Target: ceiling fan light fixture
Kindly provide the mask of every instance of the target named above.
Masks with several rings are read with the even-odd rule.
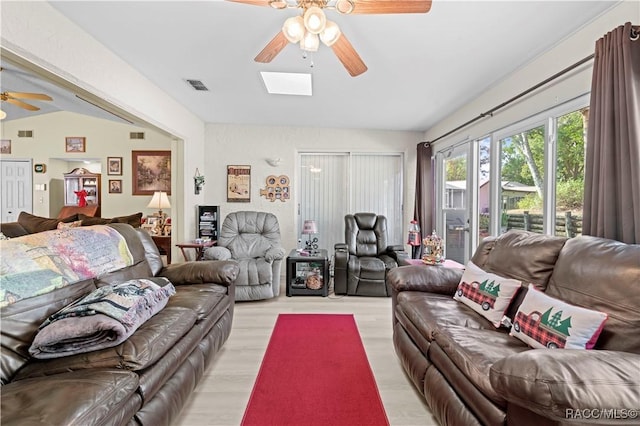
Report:
[[[320,39],[326,46],[330,47],[338,40],[341,35],[341,31],[336,23],[332,21],[327,21],[325,28],[320,34]]]
[[[318,50],[320,42],[318,35],[307,31],[304,36],[302,40],[300,41],[300,45],[301,49],[307,51],[311,52],[315,52]]]
[[[315,6],[311,6],[305,11],[304,16],[304,25],[308,32],[312,33],[317,35],[323,31],[326,25],[327,20],[325,15],[321,8]]]
[[[349,14],[354,10],[355,6],[354,2],[351,0],[337,0],[335,4],[335,9],[341,14]]]
[[[302,16],[296,16],[287,19],[284,24],[282,30],[285,37],[290,43],[295,43],[299,42],[303,39],[305,32],[305,27],[304,22]]]
[[[0,120],[5,119],[7,115],[6,114],[3,110],[0,110]]]
[[[270,0],[269,2],[269,6],[276,9],[285,9],[288,5],[287,1],[285,0]]]

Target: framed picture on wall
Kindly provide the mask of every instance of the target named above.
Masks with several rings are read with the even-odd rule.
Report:
[[[122,193],[122,180],[110,180],[108,181],[109,185],[109,193]]]
[[[86,152],[86,137],[65,137],[65,152]]]
[[[227,165],[227,202],[250,202],[251,176],[251,166],[245,165]]]
[[[107,157],[107,174],[110,175],[122,175],[122,164],[123,158],[121,157]]]
[[[0,153],[3,154],[11,154],[11,140],[7,139],[3,139],[1,140],[0,141]]]
[[[167,195],[171,195],[171,151],[132,151],[132,195],[152,195],[157,191],[165,191]]]

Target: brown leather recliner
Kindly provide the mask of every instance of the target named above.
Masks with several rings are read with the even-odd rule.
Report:
[[[343,294],[365,296],[390,296],[391,292],[386,280],[387,272],[391,269],[397,267],[399,258],[409,258],[402,245],[388,245],[387,220],[385,216],[372,213],[358,213],[345,215],[345,243],[335,244],[334,294]]]

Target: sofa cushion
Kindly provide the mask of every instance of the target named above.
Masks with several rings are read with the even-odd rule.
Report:
[[[493,364],[507,356],[529,350],[527,346],[518,340],[511,337],[506,333],[488,329],[473,329],[462,326],[453,325],[441,329],[435,336],[435,341],[466,378],[487,397],[499,405],[504,406],[506,400],[494,390],[490,382],[490,369]]]
[[[114,223],[126,223],[136,228],[140,228],[142,221],[143,212],[139,212],[134,214],[126,216],[121,216],[110,218],[91,217],[83,214],[79,214],[78,217],[82,222],[82,226],[101,225],[109,224]]]
[[[1,231],[6,237],[11,238],[19,237],[28,234],[28,231],[21,225],[17,222],[8,222],[6,223],[1,223],[0,226]]]
[[[223,286],[212,284],[194,284],[190,285],[176,286],[176,294],[169,300],[168,307],[175,307],[177,306],[192,309],[197,315],[197,320],[199,321],[211,314],[214,310],[222,301],[227,300],[227,288]]]
[[[521,281],[525,287],[530,283],[534,283],[537,289],[544,290],[552,273],[560,251],[567,239],[563,237],[556,237],[524,231],[512,230],[494,239],[493,246],[486,260],[485,265],[481,266],[485,271],[494,273],[503,277],[516,279]]]
[[[545,348],[592,349],[595,344],[607,318],[607,314],[571,305],[560,300],[551,297],[537,290],[530,284],[528,292],[519,308],[513,321],[513,325],[510,334],[535,348]]]
[[[238,259],[239,273],[235,282],[236,286],[249,285],[271,284],[272,280],[272,265],[263,258],[259,257],[257,258],[250,258]]]
[[[429,294],[421,292],[404,291],[399,293],[397,297],[396,316],[401,323],[409,321],[427,340],[432,341],[434,337],[441,329],[456,325],[471,328],[496,330],[492,324],[465,305],[454,300],[448,295]]]
[[[119,370],[94,369],[77,372],[68,372],[32,379],[16,381],[2,387],[2,425],[38,425],[42,424],[57,425],[87,425],[110,424],[118,417],[132,398],[136,400],[138,407],[142,405],[141,397],[135,395],[138,384],[138,377],[135,373]]]
[[[638,404],[640,392],[639,378],[637,373],[640,362],[640,356],[617,351],[589,351],[568,349],[563,351],[531,350],[507,357],[497,362],[491,367],[490,378],[493,387],[508,400],[510,408],[514,403],[552,419],[538,424],[572,425],[585,424],[638,424]],[[612,417],[604,417],[605,412],[601,409],[618,416],[617,421]],[[570,412],[574,421],[566,421]],[[577,415],[583,413],[582,423]],[[599,420],[597,414],[603,415]]]
[[[165,278],[151,278],[137,279],[98,288],[48,317],[42,325],[29,350],[32,356],[43,359],[60,357],[97,350],[118,345],[125,340],[146,321],[167,305],[168,298],[175,293],[175,287]]]
[[[473,262],[469,261],[458,286],[454,299],[463,303],[490,321],[496,327],[500,327],[502,319],[508,307],[516,293],[520,288],[521,283],[517,280],[504,278],[494,274],[488,273],[476,266]]]
[[[151,235],[145,230],[140,228],[136,229],[139,238],[144,248],[145,256],[151,270],[152,275],[157,275],[162,269],[164,265],[161,255],[157,246],[153,240]]]
[[[87,353],[29,363],[22,368],[16,376],[17,381],[25,378],[53,374],[58,374],[68,371],[101,368],[116,368],[137,371],[151,366],[181,339],[192,328],[196,321],[196,313],[190,309],[179,307],[166,307],[146,322],[131,336],[124,342],[117,346]]]
[[[561,251],[546,293],[574,305],[605,312],[609,315],[595,348],[630,352],[640,354],[640,292],[638,288],[640,281],[640,245],[626,244],[611,240],[587,236],[580,236],[568,240]]]
[[[78,215],[73,215],[63,219],[47,218],[33,215],[24,211],[19,214],[17,222],[30,234],[56,229],[59,222],[72,222],[78,220]]]

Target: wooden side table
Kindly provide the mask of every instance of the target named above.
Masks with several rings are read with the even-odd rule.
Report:
[[[165,236],[155,235],[151,237],[159,250],[161,255],[163,254],[167,256],[167,264],[171,264],[171,236]]]
[[[180,243],[176,244],[180,249],[185,260],[188,261],[189,259],[185,250],[186,249],[191,248],[195,249],[196,255],[195,260],[199,261],[203,259],[205,249],[213,246],[218,242],[215,240],[211,240],[206,242],[200,243],[190,242]]]

